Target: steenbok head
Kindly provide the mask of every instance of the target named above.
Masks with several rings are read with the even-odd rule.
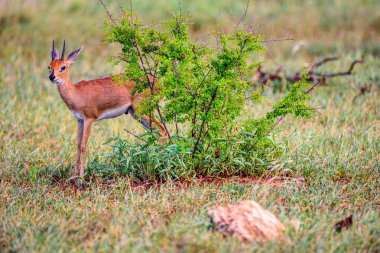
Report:
[[[59,57],[59,53],[57,49],[55,48],[54,43],[54,39],[53,42],[51,56],[51,61],[48,67],[49,73],[49,78],[51,82],[59,85],[64,83],[68,80],[69,76],[69,66],[77,60],[79,54],[83,47],[80,48],[74,51],[67,56],[69,57],[64,58],[65,50],[65,40],[64,42],[61,57]]]

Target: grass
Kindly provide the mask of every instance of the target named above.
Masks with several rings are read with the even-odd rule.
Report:
[[[290,71],[329,54],[340,54],[344,56],[341,61],[324,67],[329,72],[346,68],[351,60],[365,54],[367,63],[358,67],[353,76],[330,80],[329,86],[319,87],[313,94],[313,104],[327,107],[312,120],[296,120],[288,117],[280,125],[280,138],[287,144],[288,152],[268,170],[261,173],[262,178],[273,180],[230,181],[207,183],[196,181],[188,183],[170,182],[150,186],[138,185],[126,177],[113,177],[104,179],[91,169],[96,160],[110,150],[109,145],[101,145],[109,138],[118,134],[126,138],[133,138],[123,131],[125,127],[137,133],[142,131],[141,127],[129,118],[122,117],[95,124],[90,141],[87,158],[91,177],[82,188],[73,187],[64,179],[73,168],[75,154],[76,124],[56,90],[48,81],[47,68],[52,39],[67,39],[69,51],[85,44],[84,53],[71,70],[72,80],[89,79],[112,71],[112,66],[105,60],[114,53],[114,48],[102,44],[102,21],[105,17],[103,9],[95,2],[69,1],[1,1],[0,6],[0,105],[2,109],[0,116],[0,252],[26,252],[82,251],[221,252],[252,251],[263,252],[380,252],[380,101],[379,97],[380,79],[378,71],[380,65],[378,44],[380,19],[376,1],[300,1],[267,1],[256,6],[257,25],[262,24],[261,31],[269,37],[293,37],[296,41],[268,44],[267,69],[283,64]],[[211,207],[235,202],[244,199],[253,199],[276,214],[286,226],[291,243],[242,244],[238,241],[208,230],[207,210]],[[202,37],[206,29],[214,25],[227,30],[230,24],[228,12],[237,17],[245,7],[245,2],[226,1],[220,5],[215,1],[192,1],[182,6],[192,12],[195,20],[194,36]],[[177,0],[136,3],[134,9],[143,12],[142,16],[157,20],[176,10]],[[353,227],[340,233],[335,232],[334,223],[352,213],[354,217]],[[293,55],[291,48],[302,40],[306,43]],[[362,85],[370,85],[370,92],[358,96]],[[111,10],[117,11],[118,4],[110,4]],[[305,178],[305,183],[299,183],[296,178]],[[257,108],[252,108],[252,113],[257,113]]]

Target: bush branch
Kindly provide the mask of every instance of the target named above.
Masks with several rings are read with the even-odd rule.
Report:
[[[101,0],[99,0],[99,1],[103,7],[110,19],[116,27],[117,24],[116,21],[112,16],[108,9],[106,7],[103,1]]]
[[[199,132],[199,135],[194,145],[193,154],[193,156],[196,152],[198,148],[198,143],[199,145],[200,140],[202,137],[202,131],[206,121],[208,114],[212,107],[212,105],[217,95],[218,87],[216,87],[213,93],[212,97],[208,106],[205,111],[205,115],[203,120],[202,120]]]

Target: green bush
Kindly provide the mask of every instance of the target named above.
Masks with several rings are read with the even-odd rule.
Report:
[[[145,96],[138,108],[137,114],[152,115],[156,114],[166,131],[168,138],[166,142],[155,135],[156,129],[138,137],[136,144],[119,138],[111,139],[114,148],[112,153],[107,155],[113,167],[119,172],[142,178],[181,179],[207,175],[252,175],[260,172],[273,162],[284,152],[285,148],[275,137],[273,130],[281,118],[288,114],[293,114],[298,117],[311,117],[312,108],[307,104],[309,97],[307,90],[311,87],[304,79],[298,83],[292,85],[288,94],[275,104],[270,112],[258,119],[250,118],[246,121],[241,119],[245,111],[246,102],[262,103],[265,86],[253,91],[252,75],[260,62],[255,59],[265,50],[262,36],[252,33],[248,26],[238,25],[231,33],[211,32],[216,41],[216,46],[211,46],[205,42],[198,42],[188,35],[188,18],[180,15],[158,25],[150,26],[142,24],[135,15],[125,14],[118,20],[113,19],[105,26],[107,42],[121,45],[121,52],[111,60],[116,64],[122,64],[124,70],[123,74],[114,77],[117,81],[134,80],[133,92],[139,92]]]

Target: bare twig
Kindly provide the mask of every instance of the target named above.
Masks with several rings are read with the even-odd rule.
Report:
[[[320,66],[328,62],[337,60],[340,58],[337,56],[333,56],[331,57],[327,57],[315,63],[309,71],[308,74],[309,76],[313,74],[314,74],[315,70]]]
[[[256,10],[257,10],[256,6],[254,6],[253,9],[250,20],[249,21],[247,24],[247,26],[246,31],[250,33],[252,32],[254,22],[256,14]]]
[[[119,1],[121,0],[118,0],[120,10],[123,14],[125,18],[127,15],[126,15],[124,7],[123,7],[121,2]]]
[[[356,64],[364,64],[365,60],[363,55],[362,59],[353,61],[350,66],[348,70],[346,72],[342,72],[334,73],[325,74],[323,75],[327,78],[334,77],[338,76],[351,75]]]
[[[156,103],[157,112],[158,112],[161,122],[162,123],[167,134],[169,139],[170,139],[170,142],[172,142],[171,136],[169,131],[166,125],[163,115],[162,115],[160,107],[158,103]]]
[[[194,108],[194,112],[192,120],[192,126],[193,124],[192,129],[192,137],[195,137],[196,133],[195,127],[197,114],[197,104],[195,99]]]
[[[292,38],[276,38],[274,39],[267,39],[263,41],[264,43],[273,42],[289,41],[295,40]]]
[[[250,0],[247,0],[247,2],[245,10],[243,14],[240,19],[240,20],[237,24],[238,27],[246,18],[247,12],[249,8]]]
[[[99,0],[99,1],[103,7],[110,19],[113,23],[116,27],[117,25],[116,20],[113,18],[109,11],[106,7],[103,1],[101,0]]]
[[[143,56],[138,45],[135,43],[133,43],[133,45],[136,50],[138,56],[140,60],[141,66],[147,79],[149,89],[150,89],[152,97],[153,96],[155,95],[154,90],[154,82],[152,83],[149,77],[149,73],[146,68],[144,62]],[[167,134],[170,141],[171,143],[172,141],[171,136],[169,131],[167,127],[159,106],[158,102],[156,102],[155,105],[160,118],[161,123],[162,123],[166,133]]]
[[[325,78],[323,75],[322,79],[317,80],[309,90],[304,93],[306,94],[310,94],[318,84],[320,84],[322,80],[324,83]]]
[[[133,9],[132,0],[129,0],[130,8],[130,13],[132,16],[133,12]]]
[[[213,103],[216,98],[218,89],[218,87],[216,87],[211,98],[207,108],[206,107],[204,118],[201,123],[201,125],[199,131],[199,135],[194,145],[193,152],[193,157],[196,152],[198,148],[198,143],[199,145],[200,140],[202,137],[202,131],[206,121],[208,114],[211,109]]]
[[[181,4],[181,0],[178,0],[178,6],[180,14],[181,19],[182,17],[182,11]]]
[[[148,144],[150,142],[148,142],[137,135],[130,131],[126,129],[124,129],[126,132],[137,138],[142,141],[143,141]]]
[[[176,78],[176,93],[175,91],[173,97],[176,98],[177,98],[177,93],[179,78],[180,76],[176,68],[176,61],[173,60],[172,63],[172,70],[175,74]],[[175,119],[175,122],[176,134],[179,141],[179,135],[178,120],[178,116],[176,112],[174,119]]]
[[[285,115],[281,115],[276,121],[272,129],[272,130],[284,119]]]

